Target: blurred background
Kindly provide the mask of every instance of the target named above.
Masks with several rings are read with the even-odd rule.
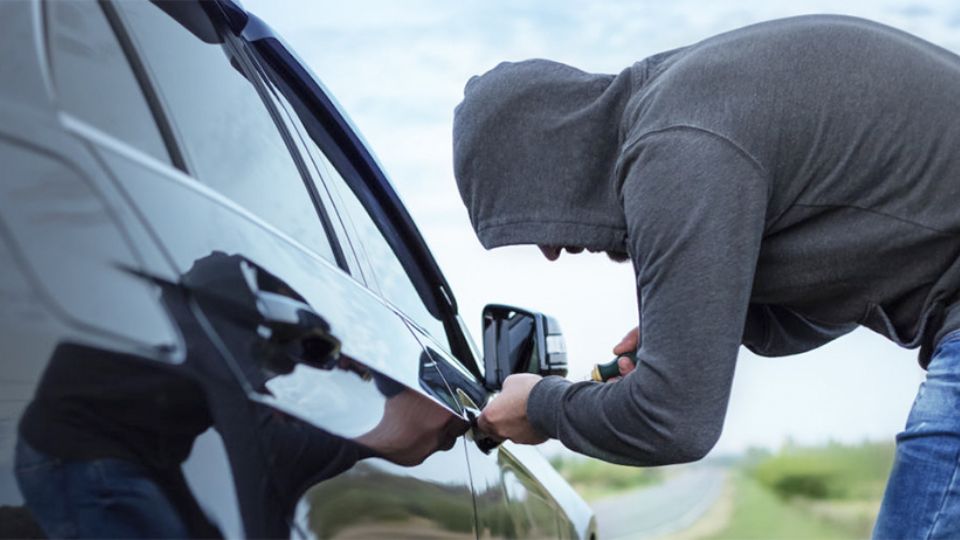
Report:
[[[638,322],[632,266],[612,263],[604,255],[565,255],[551,264],[532,245],[484,251],[473,233],[453,180],[451,150],[452,114],[467,79],[505,61],[547,57],[591,72],[616,73],[644,57],[758,21],[811,13],[840,13],[868,18],[905,30],[955,52],[960,51],[960,5],[950,1],[801,0],[785,4],[761,0],[648,2],[644,1],[389,1],[243,0],[244,5],[280,32],[336,96],[371,145],[415,219],[458,298],[462,316],[478,337],[482,306],[493,301],[521,306],[557,316],[566,333],[572,379],[585,379],[593,363],[610,359],[612,346]],[[735,538],[867,538],[892,458],[894,436],[902,427],[922,376],[913,351],[903,350],[863,329],[815,351],[787,358],[765,359],[741,350],[723,437],[704,464],[660,469],[626,469],[583,459],[550,442],[540,448],[596,509],[603,537]]]

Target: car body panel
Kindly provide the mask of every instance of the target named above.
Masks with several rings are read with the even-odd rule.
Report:
[[[536,449],[530,446],[513,444],[509,441],[491,450],[473,443],[466,445],[477,498],[478,526],[481,536],[497,537],[510,536],[589,538],[595,527],[592,510]],[[486,405],[487,392],[474,376],[424,333],[418,331],[418,336],[428,352],[437,362],[450,388],[462,407],[476,414]],[[467,438],[476,437],[477,433],[471,433]]]
[[[199,388],[207,404],[195,420],[200,429],[182,469],[186,488],[176,493],[190,509],[191,530],[230,537],[257,536],[332,537],[361,535],[464,538],[514,536],[588,536],[588,519],[540,455],[511,445],[498,449],[480,446],[468,423],[490,397],[480,382],[475,346],[464,332],[454,298],[414,224],[368,148],[321,84],[264,24],[233,2],[218,2],[224,24],[241,37],[237,43],[284,58],[289,83],[311,94],[309,123],[321,124],[364,184],[364,205],[391,241],[430,310],[443,320],[451,345],[426,330],[373,289],[356,262],[364,244],[348,226],[329,227],[342,254],[333,262],[193,177],[182,163],[168,164],[60,108],[47,60],[42,1],[0,2],[0,43],[9,54],[0,64],[0,89],[0,161],[6,164],[9,180],[0,183],[0,350],[2,354],[0,430],[0,536],[29,536],[37,532],[13,479],[13,454],[22,413],[59,366],[96,359],[131,373],[172,375]],[[337,361],[278,363],[267,331],[238,315],[244,305],[219,299],[257,299],[248,276],[254,274],[322,320],[342,346]],[[324,181],[306,166],[305,150],[295,145],[296,133],[283,133],[306,184]],[[320,196],[333,221],[340,219],[340,202]],[[113,384],[92,370],[83,384]],[[270,91],[252,73],[250,79],[263,97]],[[152,397],[131,395],[126,403],[133,406]]]

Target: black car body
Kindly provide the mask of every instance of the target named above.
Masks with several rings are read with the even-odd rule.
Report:
[[[123,404],[124,379],[103,380],[98,365],[113,362],[140,373],[175,374],[197,384],[209,406],[196,417],[213,425],[196,436],[182,469],[189,488],[180,494],[201,512],[209,533],[226,536],[365,537],[592,537],[594,528],[591,510],[535,449],[508,444],[491,448],[469,426],[489,397],[480,359],[458,313],[455,298],[407,212],[361,138],[317,79],[264,23],[232,2],[22,1],[0,3],[0,324],[0,536],[27,536],[38,532],[16,484],[13,455],[24,410],[40,399],[69,399],[70,377],[58,384],[63,396],[43,390],[60,365],[103,387],[103,404]],[[153,398],[131,392],[128,403]]]

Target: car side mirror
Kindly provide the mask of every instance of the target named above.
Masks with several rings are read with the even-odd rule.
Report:
[[[558,323],[554,318],[537,312],[533,312],[510,306],[491,304],[483,309],[483,340],[485,375],[485,386],[492,391],[501,389],[504,380],[511,374],[528,373],[567,376],[566,346]]]

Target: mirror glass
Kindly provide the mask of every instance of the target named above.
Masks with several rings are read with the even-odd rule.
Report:
[[[483,314],[483,333],[485,384],[489,390],[499,390],[508,375],[520,373],[533,373],[545,376],[552,375],[567,376],[566,346],[559,325],[555,319],[541,313],[533,312],[510,306],[492,304],[485,306]]]

